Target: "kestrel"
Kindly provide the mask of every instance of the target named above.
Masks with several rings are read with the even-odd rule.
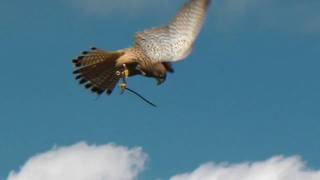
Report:
[[[73,60],[73,62],[76,68],[74,72],[77,80],[87,88],[99,95],[105,92],[110,95],[117,84],[122,78],[123,82],[119,85],[122,92],[126,89],[126,79],[131,76],[138,75],[155,78],[158,85],[162,84],[166,79],[167,72],[174,73],[171,63],[184,59],[191,53],[192,47],[195,40],[199,33],[205,18],[206,13],[210,0],[188,0],[170,23],[162,27],[147,29],[142,32],[135,33],[134,42],[132,47],[110,52],[93,47],[90,51],[83,52],[81,56]]]

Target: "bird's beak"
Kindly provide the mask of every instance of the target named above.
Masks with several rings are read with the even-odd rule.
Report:
[[[157,85],[161,85],[164,81],[165,83],[166,77],[162,78],[157,78],[156,77]]]

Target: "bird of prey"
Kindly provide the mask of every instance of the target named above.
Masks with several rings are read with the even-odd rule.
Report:
[[[111,52],[102,50],[94,47],[89,51],[84,51],[80,56],[73,60],[76,69],[74,70],[75,78],[88,89],[100,95],[103,93],[110,95],[121,78],[120,88],[122,92],[126,89],[126,79],[131,76],[140,75],[147,77],[155,78],[158,85],[162,84],[166,79],[167,72],[171,73],[175,72],[171,63],[184,59],[191,53],[192,47],[195,40],[199,33],[203,23],[210,0],[188,0],[173,19],[166,25],[155,28],[147,29],[142,32],[135,33],[134,42],[131,47]]]

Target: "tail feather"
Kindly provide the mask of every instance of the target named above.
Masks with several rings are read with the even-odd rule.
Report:
[[[102,85],[103,88],[107,89],[107,94],[109,95],[111,94],[119,79],[117,78],[120,78],[116,75],[112,75],[117,73],[116,72],[115,70],[110,76],[109,74],[109,78],[106,78],[109,80],[105,81],[104,82]]]
[[[116,60],[124,54],[121,52],[108,52],[96,49],[92,49],[92,51],[84,52],[77,59],[73,60],[74,65],[75,63],[76,69],[74,72],[76,80],[78,80],[80,84],[84,84],[86,88],[100,95],[107,90],[107,94],[111,94],[113,90],[120,78],[120,76],[115,73],[123,67],[117,66]]]
[[[106,70],[107,69],[101,70],[98,69],[98,68],[93,71],[88,71],[86,76],[92,78],[91,82],[95,84],[99,84],[99,88],[101,89],[105,89],[107,90],[107,94],[111,94],[111,93],[116,85],[120,78],[121,77],[117,75],[117,71],[122,69],[122,66],[121,68],[115,67],[117,68],[113,68]],[[96,74],[92,72],[101,72],[100,74]],[[101,67],[103,67],[102,65]]]
[[[104,61],[104,59],[109,58],[113,58],[110,56],[114,56],[116,54],[114,53],[110,53],[106,51],[101,50],[96,48],[91,48],[91,51],[83,51],[81,55],[76,58],[78,59],[74,59],[73,62],[76,67],[82,67],[87,66],[98,63]]]

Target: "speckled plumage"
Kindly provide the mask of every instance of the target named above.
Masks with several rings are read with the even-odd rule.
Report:
[[[148,29],[142,32],[137,33],[135,37],[135,48],[140,49],[143,53],[145,55],[155,62],[177,61],[183,59],[188,56],[192,49],[192,45],[196,38],[199,33],[203,23],[209,2],[209,0],[189,0],[177,14],[174,18],[168,25],[158,28]]]
[[[73,74],[77,74],[76,79],[87,88],[98,94],[102,94],[105,90],[110,95],[117,83],[121,78],[118,74],[124,70],[124,63],[129,71],[129,76],[140,75],[155,78],[159,85],[165,81],[167,72],[173,72],[174,70],[171,65],[171,62],[182,60],[190,54],[193,44],[201,29],[210,0],[189,0],[177,14],[170,23],[162,27],[149,29],[136,33],[134,45],[132,47],[111,52],[104,51],[93,47],[90,51],[84,53],[72,62],[77,66]]]

